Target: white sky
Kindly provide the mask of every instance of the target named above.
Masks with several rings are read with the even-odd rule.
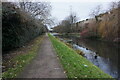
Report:
[[[107,10],[109,6],[109,3],[113,1],[120,1],[118,0],[7,0],[8,1],[12,2],[13,1],[13,2],[16,1],[14,2],[19,1],[35,1],[33,2],[47,1],[51,2],[52,7],[52,11],[51,12],[53,17],[55,17],[56,21],[56,22],[60,22],[62,20],[70,14],[70,6],[72,6],[72,11],[75,12],[79,19],[78,21],[83,20],[89,18],[89,15],[92,9],[93,10],[97,5],[101,4],[102,5],[102,9],[105,10]],[[5,0],[1,0],[4,1],[2,2],[7,1]]]
[[[52,5],[52,16],[54,16],[57,20],[58,22],[62,20],[70,14],[70,6],[72,6],[72,11],[76,13],[79,19],[78,21],[83,20],[91,17],[89,15],[91,11],[92,10],[98,5],[102,5],[102,10],[104,11],[108,10],[110,2],[115,1],[119,1],[117,0],[56,0],[58,1],[54,0],[50,0]]]
[[[23,1],[28,1],[37,2],[44,1],[57,2],[107,2],[116,1],[120,1],[118,0],[0,0],[3,2],[10,1],[10,2]]]
[[[71,8],[72,6],[72,11],[75,12],[79,19],[79,20],[83,20],[84,19],[89,18],[89,14],[91,11],[92,10],[98,5],[99,5],[99,4],[103,6],[103,10],[106,10],[108,6],[109,2],[53,2],[51,3],[52,5],[52,16],[56,17],[58,20],[62,20],[70,14]]]

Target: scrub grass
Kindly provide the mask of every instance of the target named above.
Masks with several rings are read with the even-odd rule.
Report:
[[[60,41],[60,40],[49,34],[48,35],[53,45],[53,47],[54,47],[57,54],[60,60],[61,64],[62,64],[65,71],[65,74],[66,72],[68,78],[112,78],[111,76],[105,73],[96,66],[86,59],[77,53],[73,49],[69,47],[64,43]]]
[[[25,53],[20,54],[13,58],[14,59],[8,60],[13,63],[15,64],[13,66],[15,67],[11,68],[10,68],[6,71],[2,73],[2,77],[5,78],[13,78],[17,77],[22,70],[23,70],[26,65],[30,63],[30,62],[36,55],[40,44],[43,37],[44,36],[39,36],[41,37],[37,37],[34,41],[33,39],[32,47],[30,47],[30,50]]]

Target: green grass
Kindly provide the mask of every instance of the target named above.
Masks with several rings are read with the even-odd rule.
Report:
[[[76,53],[73,49],[70,48],[62,42],[53,36],[49,34],[48,34],[52,43],[54,48],[55,48],[55,52],[56,51],[58,56],[59,56],[60,61],[63,66],[64,69],[66,73],[68,78],[112,78],[111,76],[105,73],[96,66],[86,59],[80,55]],[[88,65],[87,66],[87,67],[84,66]]]
[[[11,62],[15,63],[14,68],[10,68],[5,72],[2,73],[2,77],[5,78],[14,78],[19,75],[20,72],[24,69],[25,65],[29,64],[32,59],[36,56],[40,43],[42,39],[42,36],[41,36],[37,38],[36,38],[32,44],[33,45],[30,49],[30,50],[25,53],[19,55],[10,60]]]

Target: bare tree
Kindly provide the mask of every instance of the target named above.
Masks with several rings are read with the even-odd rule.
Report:
[[[75,12],[71,12],[70,15],[63,20],[62,21],[59,25],[61,26],[62,32],[67,33],[73,32],[73,28],[74,29],[76,25],[75,25],[78,18],[77,17]]]
[[[112,9],[118,8],[118,2],[111,2],[109,7],[110,7],[109,11],[114,10]]]
[[[79,17],[77,17],[75,12],[71,12],[71,13],[66,19],[69,24],[68,26],[68,23],[66,27],[70,28],[70,32],[73,32],[73,28],[74,29],[76,25],[75,24],[78,18]]]
[[[76,23],[77,19],[78,19],[75,12],[73,12],[65,19],[67,20],[71,23],[69,24],[73,24]]]
[[[51,15],[50,12],[52,7],[51,6],[49,2],[21,2],[19,3],[21,8],[25,10],[27,12],[31,14],[31,16],[35,17],[36,18],[40,19],[41,22],[46,22],[44,21],[49,19],[47,18]]]
[[[102,5],[99,5],[97,6],[93,9],[89,15],[89,16],[93,17],[97,16],[101,13],[102,9]]]

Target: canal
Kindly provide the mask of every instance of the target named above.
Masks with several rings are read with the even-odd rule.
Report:
[[[115,43],[106,42],[95,40],[86,39],[82,39],[78,37],[72,36],[62,36],[54,35],[57,37],[65,41],[69,40],[70,42],[68,43],[72,44],[74,49],[78,49],[82,51],[84,53],[84,57],[90,61],[95,65],[97,66],[106,73],[107,73],[113,77],[116,78],[118,77],[118,53],[120,49],[119,45]]]

